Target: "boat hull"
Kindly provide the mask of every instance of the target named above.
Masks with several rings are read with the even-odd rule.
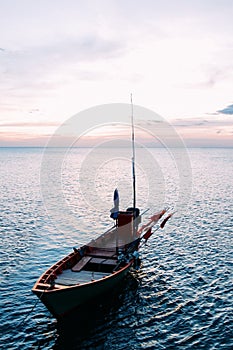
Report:
[[[33,287],[32,291],[43,303],[55,318],[61,318],[76,309],[87,305],[101,296],[111,292],[127,274],[132,266],[135,262],[135,257],[133,253],[138,250],[140,241],[138,237],[134,238],[133,234],[135,231],[132,224],[133,216],[132,212],[121,212],[119,225],[113,228],[89,243],[89,244],[76,249],[71,253],[45,271]]]
[[[59,319],[71,313],[77,309],[82,307],[94,301],[99,297],[113,290],[126,275],[129,271],[133,262],[129,262],[128,264],[119,270],[99,280],[96,280],[86,283],[69,287],[65,287],[64,289],[54,289],[41,291],[36,288],[32,290],[40,299],[47,308],[55,318]]]

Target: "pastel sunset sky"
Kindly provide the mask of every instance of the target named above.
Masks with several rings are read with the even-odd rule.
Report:
[[[0,89],[1,93],[0,106],[0,146],[44,146],[59,125],[78,112],[96,105],[112,103],[130,103],[129,96],[133,93],[134,103],[155,111],[173,125],[188,146],[233,147],[233,0],[70,0],[7,0],[0,0]]]

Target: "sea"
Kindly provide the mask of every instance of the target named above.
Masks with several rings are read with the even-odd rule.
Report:
[[[229,350],[233,347],[233,148],[192,148],[188,149],[136,148],[136,202],[141,211],[143,223],[147,223],[152,215],[164,208],[170,213],[174,213],[163,229],[156,225],[154,235],[140,249],[141,266],[139,270],[133,270],[118,288],[110,293],[92,309],[88,308],[85,316],[79,312],[63,322],[58,322],[30,290],[41,274],[51,265],[80,245],[86,243],[115,224],[110,217],[110,211],[113,206],[113,191],[118,187],[121,211],[132,205],[131,152],[125,148],[115,148],[105,149],[100,147],[96,149],[82,148],[65,149],[61,148],[0,148],[0,155],[0,316],[0,349],[51,349],[99,349],[113,350],[134,349],[184,349]]]

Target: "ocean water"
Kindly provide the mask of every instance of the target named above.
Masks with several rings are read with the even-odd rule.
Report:
[[[71,251],[73,246],[85,243],[111,226],[109,211],[113,207],[112,196],[115,187],[119,189],[121,209],[132,205],[131,199],[132,195],[130,152],[126,149],[95,150],[85,149],[74,149],[67,151],[60,149],[52,149],[46,152],[38,148],[1,148],[0,153],[0,188],[1,192],[0,241],[0,348],[5,349],[146,349],[233,349],[233,240],[233,185],[232,181],[233,165],[233,149],[189,149],[185,154],[179,150],[169,151],[162,149],[137,149],[137,203],[141,210],[151,208],[145,215],[144,223],[155,211],[168,206],[169,212],[176,211],[163,230],[158,230],[140,250],[142,265],[139,271],[129,275],[117,292],[109,296],[109,301],[103,302],[81,319],[80,314],[60,325],[30,291],[34,283],[44,270]]]

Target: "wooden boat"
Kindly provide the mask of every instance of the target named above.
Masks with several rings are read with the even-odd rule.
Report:
[[[96,239],[81,247],[76,249],[67,256],[59,261],[48,269],[38,280],[35,284],[32,290],[54,316],[59,319],[78,308],[86,305],[105,293],[114,289],[126,275],[132,267],[138,266],[138,250],[142,239],[148,240],[152,233],[152,228],[167,210],[164,210],[154,215],[147,224],[140,227],[141,221],[141,215],[139,210],[136,206],[134,162],[135,158],[133,121],[132,119],[133,163],[133,207],[129,208],[125,211],[119,211],[119,197],[117,189],[114,192],[114,207],[111,211],[111,216],[115,221],[115,225],[109,230]],[[171,215],[164,220],[164,224]]]
[[[136,232],[135,222],[138,223],[140,219],[140,214],[135,220],[133,211],[129,210],[125,212],[120,212],[117,221],[116,226],[102,235],[100,237],[77,249],[48,269],[39,279],[34,286],[32,290],[40,299],[48,309],[56,318],[60,318],[75,309],[82,306],[87,303],[92,301],[102,294],[114,288],[124,277],[136,262],[137,258],[135,253],[138,249],[140,238],[131,236]]]
[[[131,268],[138,266],[138,250],[142,239],[148,240],[152,233],[152,228],[167,210],[163,210],[153,216],[147,224],[137,228],[141,220],[141,216],[138,209],[129,208],[124,212],[119,212],[115,226],[96,239],[83,246],[78,249],[74,248],[74,251],[49,268],[39,279],[33,287],[32,292],[35,293],[53,315],[58,319],[70,313],[79,307],[83,306],[105,293],[112,290],[124,278]],[[172,215],[170,214],[162,223],[160,227],[164,227],[164,222]]]

